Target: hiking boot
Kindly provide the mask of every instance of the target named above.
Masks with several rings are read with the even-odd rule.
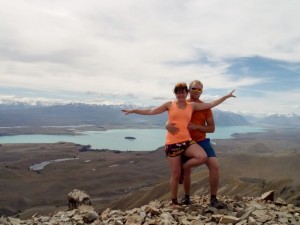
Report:
[[[191,203],[191,201],[189,197],[184,197],[184,199],[181,199],[183,200],[179,203],[182,205],[190,205]]]
[[[211,206],[217,209],[223,209],[227,208],[226,204],[222,202],[221,202],[216,198],[212,199],[211,198],[210,205]]]

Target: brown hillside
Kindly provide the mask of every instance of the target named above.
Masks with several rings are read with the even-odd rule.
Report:
[[[1,144],[0,149],[0,215],[13,215],[17,213],[21,216],[28,217],[36,213],[47,213],[53,211],[54,207],[58,209],[66,207],[65,195],[75,188],[84,190],[90,194],[93,204],[98,211],[108,207],[125,208],[138,207],[154,199],[169,199],[169,171],[162,148],[149,152],[124,152],[104,150],[98,151],[78,152],[80,146],[70,143],[57,143],[55,144]],[[263,192],[269,189],[275,189],[275,196],[280,196],[287,201],[299,205],[299,201],[300,153],[299,140],[280,138],[270,134],[269,138],[255,136],[239,137],[235,139],[223,140],[215,140],[216,144],[215,148],[217,152],[220,164],[220,184],[219,193],[223,195],[232,195],[241,194],[247,196],[258,196]],[[205,165],[194,170],[192,192],[201,195],[208,194],[208,172]],[[33,164],[56,159],[74,157],[79,159],[56,163],[48,165],[41,171],[31,171],[27,168]],[[269,149],[272,151],[252,151],[259,148]]]

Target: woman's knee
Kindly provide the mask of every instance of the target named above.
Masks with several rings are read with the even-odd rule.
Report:
[[[202,162],[202,163],[206,162],[208,158],[206,154],[205,153],[204,151],[204,155],[201,151],[200,153],[195,156],[195,157],[197,160],[198,161]]]
[[[201,164],[205,164],[206,160],[207,160],[207,156],[202,157],[198,158],[199,163]]]
[[[201,146],[197,144],[192,144],[194,145],[189,146],[185,152],[185,156],[192,158],[194,158],[203,157],[203,158],[207,157],[207,154],[206,153]]]
[[[171,176],[172,176],[172,179],[179,181],[180,177],[180,172],[176,172],[178,171],[174,172],[173,172]]]
[[[181,172],[181,165],[179,168],[175,167],[177,168],[172,168],[171,171],[171,177],[174,179],[179,179]]]

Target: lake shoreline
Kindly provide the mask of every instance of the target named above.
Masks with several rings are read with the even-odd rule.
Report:
[[[55,134],[34,134],[37,132],[32,129],[32,134],[18,134],[6,136],[0,136],[0,143],[45,143],[68,142],[76,143],[82,145],[90,145],[92,149],[110,149],[124,151],[128,150],[139,151],[139,150],[150,151],[158,148],[164,145],[165,141],[166,130],[163,128],[152,127],[148,128],[143,127],[143,129],[137,128],[124,127],[104,130],[102,128],[97,130],[95,127],[87,126],[89,127],[80,126],[77,130],[72,127],[72,134],[63,134],[63,132],[59,132]],[[207,137],[214,140],[217,139],[231,139],[235,135],[240,133],[255,132],[265,132],[264,128],[252,126],[223,126],[217,127],[216,132],[207,135]],[[61,129],[69,129],[70,126],[66,127],[58,127]],[[55,129],[59,129],[56,126]]]
[[[164,129],[164,127],[162,126],[145,125],[141,126],[127,126],[107,125],[103,126],[91,125],[76,125],[72,126],[44,126],[34,127],[36,126],[31,127],[27,126],[28,127],[20,126],[4,127],[0,127],[0,136],[20,135],[27,134],[31,134],[52,135],[82,135],[79,133],[87,131],[104,131],[118,129]]]

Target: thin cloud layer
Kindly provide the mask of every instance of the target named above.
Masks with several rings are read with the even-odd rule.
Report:
[[[0,96],[9,96],[34,98],[56,99],[63,101],[76,101],[112,104],[131,103],[150,105],[158,105],[167,100],[174,98],[172,91],[175,82],[199,79],[204,83],[205,91],[203,95],[204,100],[210,100],[209,96],[220,96],[235,88],[238,98],[218,107],[223,110],[257,112],[300,113],[299,103],[300,83],[300,29],[298,29],[300,18],[298,11],[300,2],[295,0],[286,1],[280,0],[252,1],[222,0],[204,1],[191,0],[141,1],[135,0],[113,1],[100,1],[56,0],[52,1],[38,0],[20,1],[2,1],[0,12]]]

